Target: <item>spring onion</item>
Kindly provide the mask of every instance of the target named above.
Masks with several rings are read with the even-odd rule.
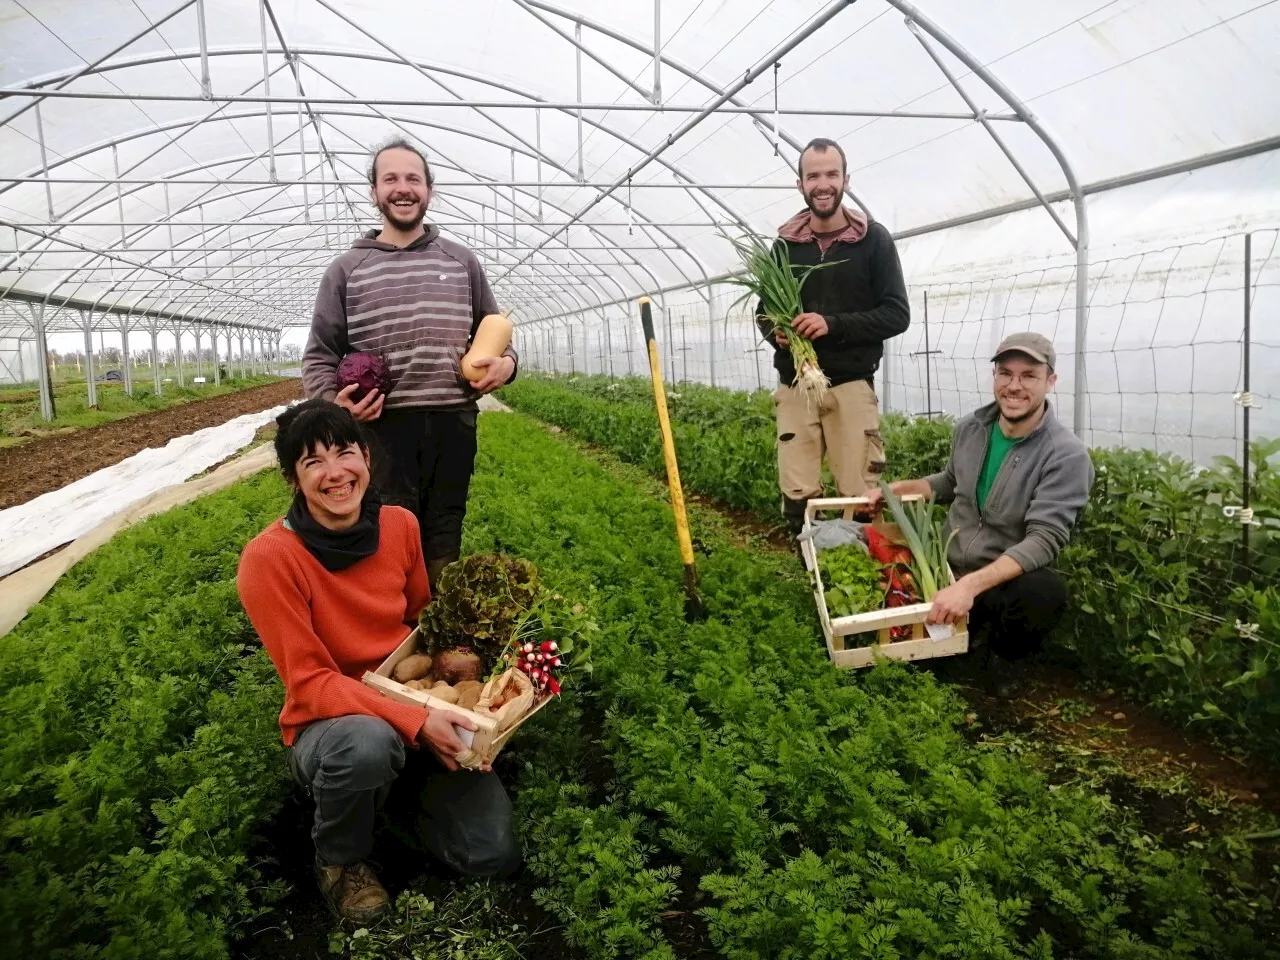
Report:
[[[950,537],[943,538],[942,508],[936,504],[932,493],[924,500],[905,503],[892,491],[888,483],[881,481],[880,486],[887,504],[912,554],[911,570],[925,602],[930,602],[938,591],[952,582],[952,577],[947,561],[947,554],[954,531]]]
[[[775,330],[786,336],[796,372],[793,384],[809,398],[822,400],[831,383],[820,367],[812,342],[795,330],[794,319],[804,311],[801,295],[802,286],[811,272],[829,264],[800,267],[792,265],[786,243],[779,243],[773,248],[760,237],[751,235],[745,240],[731,241],[743,261],[744,275],[728,281],[748,290],[742,300],[755,296],[761,301],[763,313]]]

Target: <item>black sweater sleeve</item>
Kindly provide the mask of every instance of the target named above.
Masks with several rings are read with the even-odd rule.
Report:
[[[906,331],[910,322],[910,308],[900,261],[892,237],[882,225],[873,222],[867,239],[875,244],[868,270],[872,294],[877,305],[865,311],[836,313],[826,317],[833,337],[841,344],[879,344]]]

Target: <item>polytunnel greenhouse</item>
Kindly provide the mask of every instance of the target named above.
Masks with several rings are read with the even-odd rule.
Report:
[[[0,953],[27,957],[924,958],[1280,958],[1280,4],[1273,0],[470,0],[0,0]]]

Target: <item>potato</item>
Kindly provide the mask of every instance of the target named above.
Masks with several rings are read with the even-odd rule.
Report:
[[[408,681],[404,684],[406,688],[424,692],[427,688],[421,680],[414,679]]]
[[[402,683],[406,683],[411,680],[418,680],[426,676],[432,667],[432,657],[422,654],[413,654],[403,659],[394,667],[392,675],[395,680]]]
[[[439,681],[427,691],[431,696],[447,702],[451,704],[456,704],[459,698],[458,691],[443,681]]]
[[[434,676],[452,685],[462,681],[480,681],[483,669],[483,663],[478,655],[468,650],[456,649],[440,653],[434,660]]]
[[[478,681],[468,681],[459,681],[454,688],[458,694],[457,705],[467,709],[473,709],[480,699],[484,685]]]

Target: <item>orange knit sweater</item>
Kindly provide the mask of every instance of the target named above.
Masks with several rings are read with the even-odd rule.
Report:
[[[383,718],[412,746],[427,717],[426,709],[398,703],[361,684],[364,671],[375,669],[407,636],[430,597],[416,516],[401,507],[383,505],[380,512],[379,550],[342,571],[329,572],[309,553],[299,537],[276,520],[245,547],[238,570],[238,589],[244,608],[273,661],[285,687],[285,703],[279,719],[284,741],[289,746],[308,723],[338,716],[361,714]]]

